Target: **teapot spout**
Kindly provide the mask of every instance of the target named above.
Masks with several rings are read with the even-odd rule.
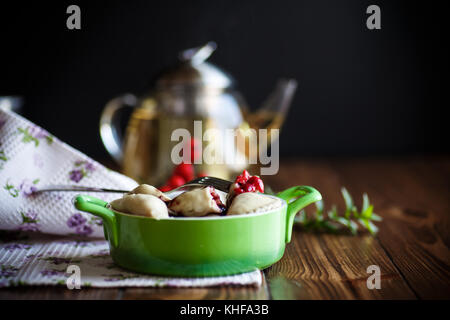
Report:
[[[279,130],[282,126],[285,118],[290,106],[297,87],[297,81],[293,79],[282,79],[278,81],[275,89],[257,111],[252,113],[244,113],[245,122],[238,131],[238,135],[243,138],[245,142],[240,149],[241,153],[245,154],[247,158],[255,160],[258,155],[265,151],[265,149],[279,138]],[[256,131],[260,129],[266,129],[265,138],[266,144],[261,145],[257,142]]]
[[[262,110],[268,110],[276,112],[285,115],[288,111],[292,101],[294,95],[297,88],[297,81],[293,79],[279,79],[275,89],[262,105]]]
[[[277,83],[275,90],[273,91],[257,111],[249,115],[247,120],[250,126],[254,129],[280,129],[284,121],[284,119],[289,109],[297,87],[297,81],[293,79],[280,79]]]

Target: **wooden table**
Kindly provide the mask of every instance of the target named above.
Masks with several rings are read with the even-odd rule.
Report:
[[[0,298],[19,299],[37,298],[48,299],[436,299],[450,299],[450,293],[450,187],[450,157],[421,158],[396,158],[318,159],[283,160],[279,175],[265,179],[276,191],[294,185],[313,185],[321,191],[327,208],[335,202],[342,211],[344,205],[339,191],[341,186],[346,186],[355,199],[356,203],[360,207],[362,193],[367,192],[375,207],[375,211],[385,219],[379,224],[380,232],[376,238],[366,234],[355,236],[304,233],[298,228],[294,228],[292,240],[286,249],[284,257],[276,264],[264,271],[264,283],[260,288],[240,287],[195,288],[189,289],[154,288],[86,289],[72,291],[61,287],[35,287],[0,289]],[[369,274],[365,271],[369,265],[379,265],[381,272],[381,290],[368,290],[366,283]]]

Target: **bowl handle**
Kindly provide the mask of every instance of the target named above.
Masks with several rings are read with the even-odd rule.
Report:
[[[74,205],[78,210],[90,213],[101,218],[105,226],[108,231],[108,237],[115,248],[118,246],[118,236],[117,223],[116,218],[114,212],[107,208],[106,206],[108,203],[107,202],[91,196],[85,195],[77,195],[74,199]]]
[[[307,206],[322,199],[321,194],[315,188],[308,186],[296,186],[285,190],[277,194],[277,198],[278,197],[284,200],[288,203],[287,214],[286,233],[286,237],[285,242],[288,243],[290,242],[292,233],[292,229],[295,216],[298,212]],[[293,201],[293,199],[297,199]]]

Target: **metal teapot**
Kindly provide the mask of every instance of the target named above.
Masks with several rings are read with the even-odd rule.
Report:
[[[258,129],[280,129],[284,120],[297,86],[296,80],[280,80],[276,88],[259,110],[250,113],[243,98],[235,89],[235,82],[231,76],[214,65],[206,61],[215,50],[217,45],[213,42],[209,42],[204,46],[183,51],[179,56],[180,62],[174,67],[162,73],[155,83],[154,88],[141,98],[129,93],[115,98],[108,102],[103,111],[100,122],[100,132],[103,143],[109,153],[122,167],[123,173],[142,183],[162,185],[170,175],[175,165],[171,159],[172,150],[179,141],[172,141],[172,133],[179,128],[187,129],[193,137],[199,133],[194,130],[195,123],[201,120],[202,130],[215,129],[217,134],[225,136],[225,130],[236,130],[239,134],[247,137]],[[224,144],[207,141],[201,141],[203,146],[244,161],[217,163],[195,163],[196,172],[228,179],[249,165],[248,159],[258,152],[258,144],[253,149],[251,144],[257,144],[256,139],[248,139],[246,148],[237,148],[233,140],[225,140]],[[133,108],[123,139],[117,124],[118,111],[125,107]],[[279,137],[272,135],[267,138],[272,142]],[[202,140],[201,136],[196,140]]]

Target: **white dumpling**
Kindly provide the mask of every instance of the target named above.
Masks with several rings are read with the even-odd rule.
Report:
[[[227,215],[236,215],[268,211],[276,208],[280,207],[282,203],[279,199],[262,194],[260,193],[249,192],[245,193],[242,193],[234,197],[234,198],[228,210]]]
[[[166,204],[160,199],[152,195],[144,194],[131,194],[129,195],[125,195],[121,198],[115,200],[110,203],[111,207],[115,210],[126,213],[159,219],[168,217],[168,210]]]
[[[157,197],[163,201],[170,201],[171,199],[169,198],[163,193],[158,189],[150,185],[146,184],[142,184],[137,187],[129,192],[128,195],[133,194],[143,194],[152,195],[156,197]]]
[[[197,189],[183,193],[171,201],[169,205],[169,209],[178,214],[188,217],[197,217],[204,216],[210,214],[220,214],[224,211],[225,207],[222,203],[218,195],[213,187],[207,187],[205,188]]]

